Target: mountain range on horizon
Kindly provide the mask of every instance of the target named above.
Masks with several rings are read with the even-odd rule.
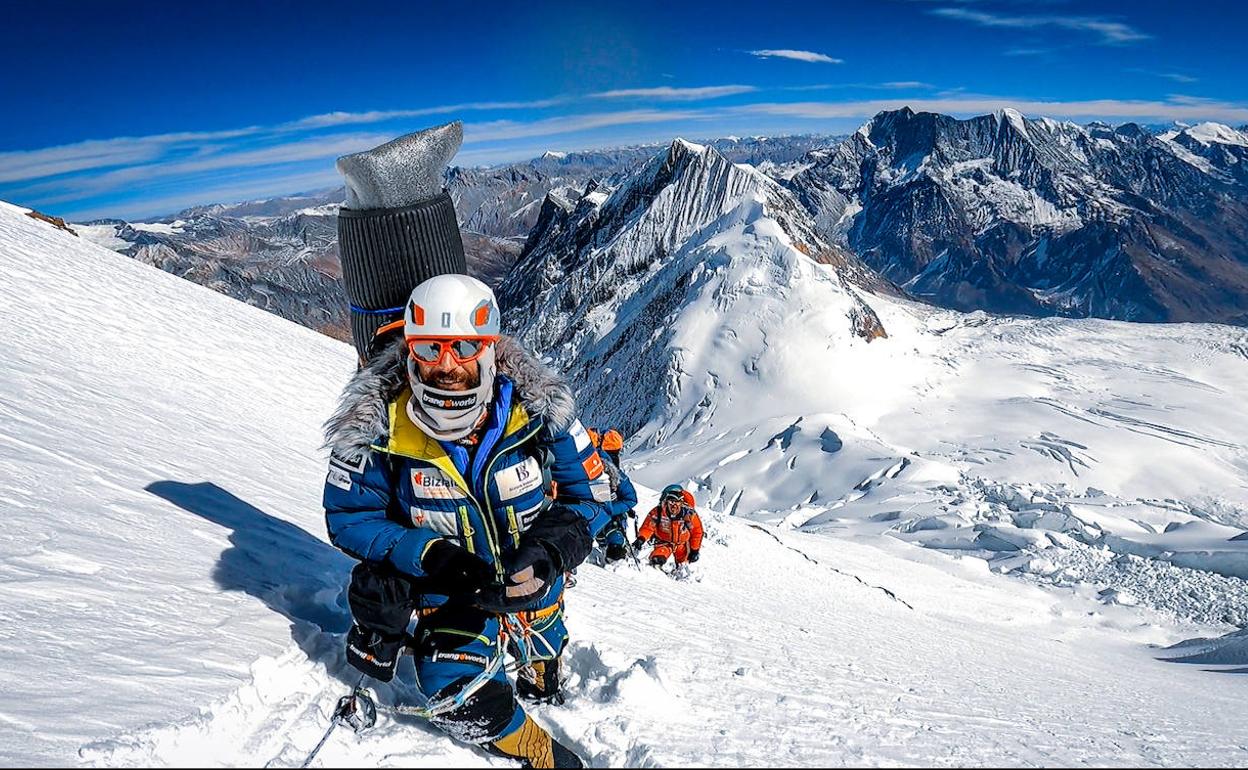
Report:
[[[722,138],[706,144],[728,162],[751,165],[793,195],[823,247],[852,258],[861,279],[946,308],[1039,316],[1054,315],[1145,321],[1209,321],[1244,325],[1248,314],[1248,133],[1214,123],[1192,126],[1086,125],[1024,117],[1011,109],[967,119],[903,109],[881,113],[849,137]],[[348,329],[340,293],[335,218],[342,191],[335,189],[302,196],[194,207],[151,224],[100,220],[76,227],[101,244],[341,338]],[[572,211],[589,195],[595,201],[630,186],[633,176],[672,147],[656,145],[545,155],[527,162],[447,171],[447,185],[459,212],[470,270],[495,286],[504,284],[513,265],[545,238],[557,212]],[[563,260],[580,247],[564,243]]]

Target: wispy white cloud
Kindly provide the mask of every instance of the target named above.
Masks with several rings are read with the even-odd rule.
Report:
[[[74,179],[71,183],[58,179],[45,180],[13,189],[14,193],[25,198],[39,196],[45,206],[82,199],[139,184],[149,189],[162,180],[174,179],[184,183],[214,184],[216,173],[239,169],[252,175],[266,168],[319,160],[324,160],[327,168],[332,169],[332,161],[339,156],[376,146],[393,138],[393,133],[377,133],[330,134],[252,149],[233,148],[185,159],[171,159],[128,166]]]
[[[0,183],[46,177],[143,162],[161,157],[177,146],[233,139],[257,134],[262,130],[258,126],[224,131],[173,133],[140,137],[122,137],[100,140],[89,140],[70,144],[32,150],[0,152]]]
[[[544,136],[552,136],[624,125],[635,125],[687,120],[696,120],[712,117],[718,113],[702,110],[636,110],[563,116],[527,122],[521,121],[503,120],[465,124],[465,143],[483,143]]]
[[[359,112],[345,112],[339,111],[310,116],[281,125],[279,130],[302,130],[333,127],[342,125],[374,123],[444,114],[453,114],[475,111],[490,111],[540,109],[567,104],[572,98],[567,96],[559,96],[540,100],[479,102],[435,106],[426,108],[403,110],[382,110]]]
[[[1032,30],[1046,28],[1054,28],[1091,33],[1098,36],[1100,44],[1117,45],[1143,41],[1153,37],[1124,23],[1100,17],[1057,15],[1025,16],[1014,16],[961,8],[945,7],[930,10],[930,14],[954,20],[964,21],[987,27]]]
[[[1052,53],[1053,49],[1049,48],[1027,47],[1014,47],[1004,51],[1003,54],[1007,56],[1042,56]]]
[[[151,171],[157,166],[184,169],[179,163],[184,157],[216,157],[204,168],[230,166],[230,158],[252,158],[257,162],[285,162],[278,159],[283,153],[299,153],[328,141],[341,145],[338,139],[289,140],[284,136],[302,133],[312,133],[350,126],[389,122],[443,114],[450,115],[476,111],[501,111],[538,109],[569,103],[572,97],[560,96],[540,100],[481,102],[435,106],[421,109],[323,113],[275,125],[206,132],[186,132],[85,141],[40,149],[0,152],[0,183],[33,180],[105,169],[139,167]],[[249,156],[239,140],[274,145],[259,149]],[[342,142],[350,139],[339,135]]]
[[[1169,80],[1179,83],[1188,84],[1199,82],[1199,78],[1176,72],[1164,72],[1142,68],[1134,67],[1127,70],[1131,72]]]
[[[590,94],[590,98],[607,99],[640,98],[667,101],[689,101],[709,99],[758,91],[757,87],[749,85],[725,85],[721,86],[689,87],[664,87],[620,89]]]
[[[812,84],[813,85],[791,86],[783,87],[783,90],[800,92],[805,91],[817,91],[851,89],[898,90],[911,90],[934,89],[934,85],[919,81],[886,81],[888,82],[866,83]]]
[[[1180,120],[1185,122],[1209,120],[1231,123],[1248,122],[1248,104],[1225,102],[1173,95],[1164,101],[1150,100],[1120,100],[1106,99],[1071,101],[1026,99],[985,95],[968,95],[948,97],[865,100],[838,102],[758,103],[734,108],[743,111],[808,119],[867,118],[881,111],[898,109],[907,106],[914,110],[964,115],[988,113],[1004,107],[1012,107],[1028,115],[1085,120],[1097,119],[1161,121]]]
[[[787,49],[760,49],[747,52],[759,58],[781,58],[814,63],[830,63],[837,64],[844,63],[842,59],[832,57],[822,53],[801,50]]]

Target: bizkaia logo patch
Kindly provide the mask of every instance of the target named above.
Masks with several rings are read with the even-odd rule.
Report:
[[[427,392],[422,392],[421,397],[422,404],[429,408],[451,410],[460,410],[472,408],[476,406],[478,402],[478,398],[476,394],[472,394],[456,397],[440,398]]]
[[[466,499],[466,495],[453,479],[438,472],[425,469],[411,471],[411,483],[415,497],[425,499],[458,500]]]

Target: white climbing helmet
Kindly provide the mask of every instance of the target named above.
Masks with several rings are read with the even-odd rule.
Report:
[[[500,317],[495,296],[489,287],[475,278],[456,274],[444,274],[426,280],[414,289],[405,308],[403,329],[407,359],[407,372],[413,395],[408,405],[409,416],[431,436],[444,440],[454,440],[465,437],[475,428],[491,402],[496,372],[495,348],[500,332]],[[448,355],[457,363],[478,362],[480,376],[475,386],[465,390],[444,390],[425,383],[419,375],[418,360],[431,365],[436,364]]]

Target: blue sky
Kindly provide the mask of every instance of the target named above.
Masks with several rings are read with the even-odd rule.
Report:
[[[1012,105],[1026,114],[1087,120],[1248,124],[1248,80],[1240,46],[1248,14],[1232,2],[1065,2],[1054,0],[882,0],[867,3],[731,2],[595,3],[383,3],[203,3],[63,2],[11,5],[0,34],[1,98],[9,118],[0,122],[0,198],[78,220],[107,216],[148,218],[200,203],[242,200],[335,186],[334,158],[436,123],[462,118],[467,141],[456,162],[475,165],[533,157],[541,152],[733,134],[840,133],[851,131],[879,110],[905,106],[966,116]]]

